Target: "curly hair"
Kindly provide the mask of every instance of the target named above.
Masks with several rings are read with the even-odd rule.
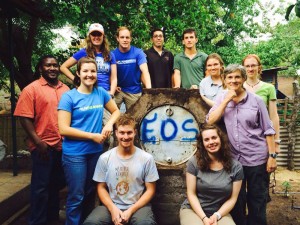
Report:
[[[105,62],[107,62],[111,61],[110,48],[109,42],[108,41],[104,33],[103,36],[103,41],[100,47],[100,50],[104,59]],[[89,58],[94,58],[95,60],[95,54],[96,50],[90,38],[90,36],[89,34],[86,38],[86,45],[87,45],[86,49],[87,55]]]
[[[215,125],[203,124],[199,134],[197,137],[197,151],[195,155],[196,157],[197,163],[201,171],[208,171],[210,167],[211,159],[209,156],[207,151],[204,146],[203,141],[203,137],[202,135],[204,131],[209,130],[216,130],[217,134],[220,138],[221,142],[221,147],[218,153],[218,159],[223,165],[225,171],[229,173],[231,171],[232,163],[232,159],[227,137],[223,134],[221,130]]]

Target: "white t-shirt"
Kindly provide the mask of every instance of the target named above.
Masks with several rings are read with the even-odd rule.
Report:
[[[120,158],[117,154],[117,148],[114,148],[108,151],[101,155],[97,163],[94,174],[93,179],[97,182],[105,182],[107,185],[111,199],[118,208],[123,210],[127,209],[136,202],[137,202],[143,193],[145,188],[145,182],[156,182],[159,178],[158,172],[152,155],[136,147],[136,150],[132,157],[128,159],[124,159]]]

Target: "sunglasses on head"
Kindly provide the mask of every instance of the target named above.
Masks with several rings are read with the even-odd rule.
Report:
[[[90,35],[95,36],[100,36],[101,38],[102,34],[103,33],[96,31],[92,32],[91,31]]]

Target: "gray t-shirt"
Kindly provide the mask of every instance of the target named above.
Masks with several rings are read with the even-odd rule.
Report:
[[[187,163],[187,172],[197,177],[196,186],[196,192],[202,208],[205,213],[209,218],[214,212],[218,211],[224,202],[229,199],[232,193],[233,182],[241,180],[244,178],[242,165],[237,161],[233,160],[231,172],[227,173],[224,169],[217,171],[211,171],[213,170],[205,171],[201,171],[198,166],[194,155]],[[182,208],[191,208],[191,207],[187,199],[182,203]]]
[[[94,174],[93,179],[97,182],[105,182],[107,185],[111,199],[118,208],[124,210],[128,209],[130,206],[137,202],[143,193],[145,188],[145,182],[156,182],[159,178],[158,172],[152,155],[136,147],[136,150],[132,157],[128,159],[123,159],[118,156],[116,152],[117,148],[114,148],[108,151],[101,155],[97,163]]]

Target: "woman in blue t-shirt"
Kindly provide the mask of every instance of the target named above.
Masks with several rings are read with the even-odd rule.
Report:
[[[180,212],[180,221],[181,225],[233,225],[235,224],[229,213],[235,205],[242,184],[243,174],[243,170],[242,166],[239,162],[232,159],[228,142],[225,137],[215,125],[203,125],[200,134],[197,139],[197,152],[187,163],[186,181],[187,187],[187,198],[182,205]]]
[[[72,80],[74,79],[74,76],[70,70],[70,67],[74,66],[80,58],[85,57],[89,57],[95,59],[97,66],[97,78],[98,86],[104,88],[112,96],[114,95],[116,90],[117,84],[117,73],[116,60],[114,54],[110,52],[109,45],[108,41],[105,35],[103,26],[98,23],[94,23],[90,25],[87,37],[86,38],[86,44],[87,44],[86,48],[83,48],[78,51],[61,65],[60,69],[62,73]]]
[[[110,135],[113,129],[113,125],[120,115],[120,112],[115,103],[107,92],[101,87],[97,87],[97,65],[94,59],[83,57],[78,61],[76,75],[74,79],[74,85],[77,87],[63,94],[59,103],[58,110],[58,120],[59,130],[62,136],[64,136],[63,143],[63,151],[62,162],[68,188],[68,193],[66,207],[66,225],[79,225],[83,221],[84,217],[88,215],[89,211],[85,212],[81,210],[93,209],[94,204],[89,207],[85,204],[90,202],[85,200],[91,198],[91,203],[94,203],[95,187],[92,178],[97,161],[102,151],[102,144],[106,138]],[[111,117],[102,129],[102,123],[104,108],[111,112]]]

